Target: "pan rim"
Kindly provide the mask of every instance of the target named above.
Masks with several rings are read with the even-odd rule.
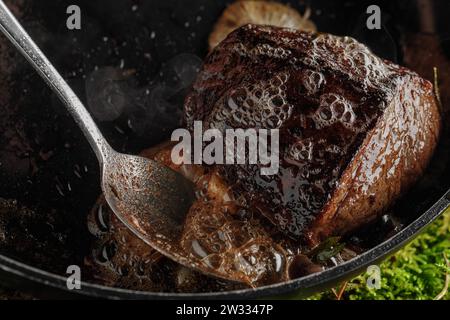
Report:
[[[258,298],[287,294],[300,290],[312,290],[327,283],[357,274],[366,266],[379,262],[405,245],[412,240],[425,228],[442,214],[446,209],[450,208],[450,189],[433,206],[402,230],[380,244],[350,260],[321,272],[285,282],[261,287],[220,292],[198,293],[182,293],[150,292],[118,288],[82,281],[80,290],[69,290],[66,285],[67,279],[62,276],[37,268],[0,254],[0,271],[11,274],[38,284],[87,297],[110,299],[207,299]]]

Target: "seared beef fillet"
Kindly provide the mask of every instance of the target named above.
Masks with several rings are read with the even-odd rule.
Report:
[[[228,184],[233,185],[234,193],[244,198],[249,207],[255,209],[291,238],[315,244],[332,235],[342,235],[375,219],[421,175],[433,152],[440,130],[440,119],[430,83],[409,70],[379,58],[372,54],[369,49],[352,38],[300,32],[296,30],[262,26],[248,25],[233,32],[209,55],[185,103],[185,115],[188,128],[192,128],[194,120],[202,120],[204,128],[280,128],[280,172],[273,176],[261,176],[258,165],[225,165],[220,168],[220,173]]]
[[[192,129],[194,119],[204,121],[204,127],[227,128],[280,128],[281,168],[275,176],[260,176],[260,167],[247,165],[202,166],[198,165],[175,165],[171,158],[171,145],[167,144],[145,151],[143,155],[167,165],[195,182],[197,198],[188,213],[182,238],[174,240],[174,250],[183,250],[202,262],[206,272],[253,286],[277,283],[323,269],[312,262],[309,247],[332,235],[342,235],[374,219],[419,177],[432,154],[439,132],[440,122],[431,84],[409,71],[373,56],[366,47],[349,38],[304,33],[292,30],[248,25],[234,32],[209,55],[185,104],[187,126]],[[226,290],[243,286],[232,282],[213,279],[180,266],[155,252],[123,227],[101,200],[90,216],[90,229],[97,238],[92,255],[86,260],[95,278],[111,285],[156,290],[192,291]]]

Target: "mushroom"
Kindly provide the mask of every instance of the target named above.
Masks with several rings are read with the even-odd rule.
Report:
[[[213,31],[209,37],[209,49],[211,50],[221,42],[232,31],[246,24],[272,25],[272,26],[292,28],[304,31],[308,31],[312,32],[316,31],[316,27],[314,23],[308,19],[310,15],[310,9],[307,9],[303,16],[296,10],[286,5],[272,1],[248,0],[238,0],[227,7],[215,25]]]

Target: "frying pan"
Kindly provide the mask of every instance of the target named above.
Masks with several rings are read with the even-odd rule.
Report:
[[[395,231],[380,232],[385,227],[382,220],[359,233],[368,235],[363,239],[368,250],[353,259],[324,271],[284,283],[248,290],[191,294],[158,293],[121,289],[83,282],[80,290],[69,291],[66,286],[65,267],[69,264],[81,264],[89,249],[90,237],[86,227],[86,215],[100,193],[96,160],[74,123],[34,72],[1,36],[0,41],[0,109],[2,116],[0,123],[0,197],[21,208],[32,208],[32,222],[15,219],[6,223],[2,217],[4,209],[0,210],[0,224],[14,235],[14,245],[0,245],[0,280],[2,284],[47,297],[84,296],[103,298],[148,299],[179,298],[248,298],[274,296],[288,293],[305,296],[330,287],[363,272],[368,266],[380,262],[410,241],[450,206],[450,135],[445,125],[437,151],[424,177],[393,206],[392,215],[399,223]],[[121,94],[132,101],[123,114],[113,119],[108,115],[98,114],[97,121],[102,131],[116,149],[134,153],[167,139],[172,131],[180,125],[183,93],[171,91],[171,79],[165,75],[167,69],[187,57],[204,57],[207,53],[207,37],[214,23],[230,1],[185,0],[143,1],[134,0],[104,1],[45,0],[41,1],[7,1],[35,40],[88,106],[93,93],[86,83],[98,69],[111,70],[108,66],[129,70],[131,77],[123,82]],[[379,55],[402,64],[406,64],[432,81],[432,66],[448,66],[450,59],[450,30],[445,18],[450,12],[450,4],[445,0],[425,1],[337,1],[315,0],[311,1],[289,1],[290,5],[302,11],[308,6],[312,8],[312,18],[320,31],[353,36],[366,43]],[[369,33],[365,27],[366,9],[369,4],[378,4],[382,10],[383,29]],[[81,8],[82,30],[68,30],[66,26],[66,7],[75,3]],[[450,91],[450,69],[440,69],[442,99],[445,107]],[[425,46],[412,48],[410,38],[419,41],[422,37],[434,42],[440,50],[430,50]],[[408,59],[408,50],[415,52],[414,59]],[[156,90],[164,95],[145,94]],[[447,120],[447,113],[444,107],[444,125]]]

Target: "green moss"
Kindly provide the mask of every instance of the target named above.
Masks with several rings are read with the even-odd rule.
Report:
[[[380,265],[381,273],[381,289],[369,289],[366,285],[367,275],[362,275],[350,281],[344,294],[343,299],[357,300],[366,299],[375,299],[379,300],[390,299],[415,299],[419,300],[435,298],[444,288],[445,282],[446,272],[449,272],[449,268],[445,266],[444,253],[450,258],[450,208],[436,221],[431,225],[420,235],[408,245],[392,257],[385,261]],[[309,298],[312,299],[335,299],[333,292],[325,292]],[[445,295],[444,299],[450,300],[450,291]]]

